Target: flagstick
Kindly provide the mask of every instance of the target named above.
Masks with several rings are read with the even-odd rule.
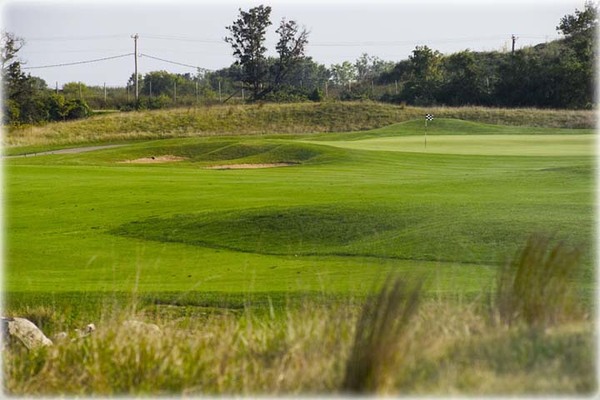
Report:
[[[425,150],[427,146],[427,129],[428,125],[427,122],[428,122],[426,118],[425,123],[425,129],[426,127],[425,134],[425,140],[424,145],[425,143]]]

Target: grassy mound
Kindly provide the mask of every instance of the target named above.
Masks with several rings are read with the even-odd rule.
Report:
[[[330,159],[344,150],[315,144],[294,142],[271,139],[263,140],[251,138],[243,140],[239,138],[180,138],[176,139],[168,139],[137,143],[100,151],[86,152],[79,154],[60,154],[41,157],[29,157],[16,162],[24,162],[38,164],[45,164],[50,158],[54,164],[83,165],[81,164],[120,165],[119,163],[142,159],[156,158],[172,156],[183,161],[179,165],[224,165],[238,163],[258,164],[265,163],[275,163],[298,164],[319,162]]]
[[[540,206],[524,207],[519,211],[521,220],[510,220],[505,217],[506,210],[479,212],[461,206],[419,206],[391,207],[384,204],[356,205],[349,203],[326,205],[277,207],[177,215],[164,218],[154,217],[124,224],[111,232],[116,235],[167,243],[172,242],[218,249],[225,249],[250,253],[290,256],[355,256],[434,261],[450,261],[462,263],[503,263],[505,255],[512,254],[529,234],[537,230],[554,230],[569,224],[566,219],[554,226],[538,223]],[[553,212],[549,207],[545,212]]]
[[[41,146],[70,144],[193,136],[285,134],[299,134],[323,132],[338,132],[359,131],[379,128],[392,124],[416,119],[423,121],[425,113],[433,113],[438,118],[453,118],[492,124],[569,128],[593,128],[595,124],[595,111],[538,110],[532,109],[494,109],[478,107],[438,108],[401,107],[392,105],[366,102],[312,103],[223,106],[123,113],[103,115],[84,120],[48,124],[43,126],[11,129],[4,139],[4,146]]]
[[[224,247],[240,251],[268,254],[303,255],[328,252],[345,247],[359,241],[372,240],[382,233],[398,228],[399,223],[405,224],[405,221],[386,219],[384,214],[373,215],[364,209],[347,209],[331,206],[317,207],[273,208],[215,214],[179,215],[165,219],[154,218],[125,225],[115,232],[123,235],[168,242],[176,242],[213,247]]]
[[[251,140],[242,141],[236,140],[173,140],[171,141],[159,141],[149,145],[142,144],[131,149],[125,149],[113,152],[112,159],[151,157],[170,155],[184,158],[190,162],[213,164],[250,163],[290,163],[294,164],[306,162],[323,155],[323,148],[309,144],[288,143],[279,141]]]

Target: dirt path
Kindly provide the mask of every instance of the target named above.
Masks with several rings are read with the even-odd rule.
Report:
[[[112,148],[127,146],[123,144],[118,144],[116,145],[104,145],[83,147],[54,150],[35,153],[29,153],[18,155],[6,156],[1,157],[3,158],[17,158],[39,156],[43,155],[62,154],[74,154]]]

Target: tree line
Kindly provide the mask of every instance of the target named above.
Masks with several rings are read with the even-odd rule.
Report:
[[[229,34],[224,40],[229,44],[236,60],[231,66],[214,71],[199,70],[195,73],[176,74],[165,71],[154,71],[138,76],[140,97],[136,103],[133,94],[135,75],[131,75],[125,86],[117,88],[91,87],[75,82],[67,83],[59,90],[49,88],[43,80],[22,71],[18,53],[25,42],[10,32],[2,32],[1,55],[4,98],[3,123],[17,124],[64,120],[86,117],[94,110],[104,109],[135,110],[229,102],[253,102],[260,101],[283,102],[335,100],[370,100],[422,106],[437,105],[459,106],[476,105],[499,107],[524,107],[586,109],[594,107],[594,62],[596,55],[597,6],[589,1],[583,9],[562,17],[556,29],[563,35],[561,39],[509,52],[501,51],[477,52],[466,50],[447,55],[427,46],[417,46],[407,59],[395,63],[364,54],[353,62],[347,61],[327,67],[305,55],[310,33],[293,20],[282,19],[275,32],[278,36],[275,57],[266,57],[265,35],[272,23],[270,17],[271,7],[261,5],[245,11],[240,9],[238,18],[226,28]]]

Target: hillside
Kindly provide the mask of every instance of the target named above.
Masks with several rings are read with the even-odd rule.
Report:
[[[383,127],[395,123],[422,118],[427,113],[432,113],[437,118],[454,118],[470,121],[504,125],[567,128],[593,128],[595,124],[595,112],[590,110],[561,110],[511,109],[476,107],[407,107],[370,102],[326,102],[322,103],[270,104],[219,106],[97,115],[88,119],[9,129],[4,138],[3,144],[12,154],[11,147],[25,147],[65,145],[86,143],[115,142],[145,139],[197,136],[232,135],[295,134],[326,132],[344,132],[365,130]]]

